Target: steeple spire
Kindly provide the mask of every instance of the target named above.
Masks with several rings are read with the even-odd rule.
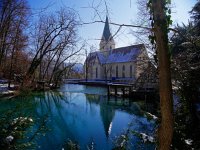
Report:
[[[109,26],[108,17],[106,16],[105,26],[104,27],[103,34],[102,38],[103,36],[107,42],[108,41],[110,37],[111,39],[112,37]]]
[[[107,50],[114,49],[115,47],[115,43],[113,39],[112,34],[111,34],[109,25],[108,16],[106,16],[106,20],[105,23],[102,37],[100,43],[100,50],[104,50],[102,51]]]

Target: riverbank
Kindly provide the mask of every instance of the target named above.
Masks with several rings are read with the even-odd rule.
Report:
[[[8,82],[7,84],[6,80],[0,80],[3,82],[0,82],[0,98],[6,98],[4,97],[9,98],[10,98],[17,95],[18,91],[17,93],[18,86],[17,86],[13,84],[10,85],[10,87],[8,87]]]

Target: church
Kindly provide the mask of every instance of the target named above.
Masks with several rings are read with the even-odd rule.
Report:
[[[106,81],[114,82],[127,83],[134,83],[141,78],[142,74],[144,75],[148,68],[150,63],[146,48],[145,48],[144,44],[132,45],[131,46],[115,48],[115,42],[111,33],[109,25],[108,17],[106,17],[106,19],[102,36],[99,46],[99,51],[94,52],[90,53],[86,59],[85,64],[85,72],[87,80]]]

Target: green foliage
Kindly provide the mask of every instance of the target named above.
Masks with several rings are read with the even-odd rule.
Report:
[[[176,86],[180,87],[180,90],[183,98],[184,97],[189,103],[194,102],[198,100],[197,93],[198,95],[198,89],[200,86],[200,78],[199,80],[200,72],[199,62],[200,56],[200,43],[198,42],[199,37],[195,31],[195,29],[194,24],[190,23],[186,26],[187,25],[180,26],[176,26],[176,30],[180,33],[175,36],[172,39],[171,49],[173,57],[172,62],[173,76],[174,80],[178,82]]]
[[[69,139],[68,139],[64,145],[64,148],[62,149],[71,150],[80,150],[80,147],[78,143],[73,141]]]
[[[25,143],[27,144],[20,143],[19,140],[24,140],[26,137],[26,132],[28,127],[32,126],[33,122],[32,118],[28,117],[20,117],[16,118],[12,117],[15,116],[12,114],[16,113],[17,107],[16,109],[10,110],[9,110],[0,117],[0,147],[4,148],[5,149],[25,149],[32,146],[32,143],[30,142]]]
[[[195,23],[195,29],[197,33],[198,31],[198,35],[200,35],[200,1],[198,1],[192,9],[190,13],[191,13],[191,17],[193,20],[194,25]]]
[[[143,147],[144,145],[148,147],[148,146],[152,147],[151,146],[156,144],[156,141],[155,136],[151,136],[146,134],[139,131],[134,130],[133,128],[135,124],[134,122],[131,122],[126,130],[118,136],[115,137],[114,142],[114,146],[113,150],[129,150],[133,149],[133,146],[137,149],[146,149]],[[144,115],[148,120],[157,121],[157,118],[153,115],[147,112],[145,112]],[[137,140],[137,144],[132,146],[131,141],[134,140],[132,139]],[[157,126],[154,127],[157,128]]]
[[[46,97],[42,96],[45,94],[37,93],[31,93],[27,96],[26,94],[22,94],[12,99],[6,100],[4,100],[6,105],[4,106],[4,102],[2,102],[2,107],[0,109],[0,147],[6,150],[7,149],[35,149],[36,144],[35,141],[39,136],[45,135],[45,133],[49,131],[49,127],[47,130],[46,122],[47,124],[48,118],[50,116],[46,115],[39,117],[35,116],[35,112],[34,111],[38,104],[31,100],[29,100],[36,96],[42,99],[42,100]]]
[[[176,87],[178,87],[178,93],[180,97],[180,105],[177,110],[175,114],[175,128],[173,142],[173,149],[200,149],[200,129],[199,125],[200,125],[197,115],[196,107],[196,103],[200,103],[200,77],[200,40],[199,42],[200,36],[200,32],[199,28],[197,24],[199,22],[191,21],[187,25],[183,24],[182,26],[178,25],[176,26],[177,33],[171,39],[172,64],[172,73],[174,82]],[[200,15],[200,11],[196,12],[196,16]],[[200,4],[198,1],[196,5]]]
[[[186,102],[182,101],[181,104],[181,106],[176,110],[175,115],[174,133],[172,147],[174,149],[188,149],[186,150],[198,149],[200,148],[199,133],[200,130],[199,130],[197,122],[194,123],[193,117],[188,107],[188,105]]]
[[[127,149],[127,145],[129,140],[129,136],[127,135],[131,134],[128,132],[130,132],[129,128],[125,133],[118,136],[116,138],[114,142],[115,146],[113,149],[114,150],[126,150]]]
[[[155,20],[153,7],[152,2],[154,0],[148,0],[147,5],[147,7],[149,11],[150,15],[150,19],[151,23],[150,23],[153,30],[155,30],[155,25],[156,25],[155,23],[163,25],[161,26],[163,30],[166,34],[166,35],[168,34],[170,30],[169,31],[170,24],[171,26],[173,22],[171,18],[171,8],[168,6],[171,4],[171,0],[165,0],[163,5],[165,13],[165,19],[163,20],[159,19],[161,20]],[[152,48],[155,49],[155,52],[154,59],[157,64],[158,58],[157,60],[156,40],[155,34],[153,31],[149,37],[150,43],[152,44]],[[167,39],[166,39],[167,41],[169,40]]]

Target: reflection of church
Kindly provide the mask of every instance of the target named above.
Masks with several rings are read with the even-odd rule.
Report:
[[[105,96],[99,95],[94,95],[86,94],[86,96],[89,102],[92,103],[98,103],[100,106],[100,113],[102,121],[104,128],[105,133],[107,137],[110,135],[112,127],[112,122],[115,115],[115,109],[108,105],[106,101],[105,100]]]
[[[112,121],[115,115],[115,109],[106,104],[102,103],[101,105],[100,103],[100,112],[102,120],[104,127],[105,132],[107,137],[110,135],[112,127]]]

